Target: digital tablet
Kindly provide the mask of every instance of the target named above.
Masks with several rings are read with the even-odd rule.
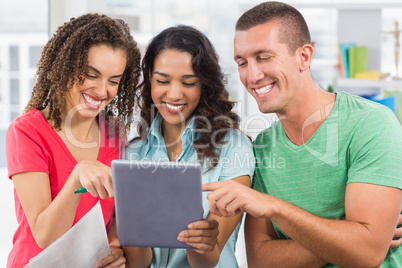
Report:
[[[198,163],[188,162],[160,162],[125,160],[113,160],[111,164],[112,176],[114,191],[117,233],[120,244],[124,246],[173,248],[194,248],[177,240],[179,233],[187,228],[188,224],[202,219],[202,191],[201,168]]]

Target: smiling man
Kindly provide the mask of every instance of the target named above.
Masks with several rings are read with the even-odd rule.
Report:
[[[242,212],[248,213],[245,228],[247,255],[249,267],[399,267],[402,263],[402,247],[390,248],[391,243],[401,210],[402,166],[402,129],[394,114],[386,107],[343,92],[329,93],[321,89],[311,76],[310,66],[314,51],[306,22],[298,10],[288,5],[278,2],[265,2],[254,7],[242,15],[237,22],[234,43],[234,57],[237,64],[241,81],[247,90],[256,100],[260,111],[264,113],[276,113],[280,119],[269,128],[261,132],[254,142],[256,165],[253,189],[249,189],[233,182],[221,182],[204,185],[203,191],[213,191],[208,195],[210,211],[221,216],[232,216]],[[273,156],[285,159],[285,163],[279,167],[267,167],[265,162]]]

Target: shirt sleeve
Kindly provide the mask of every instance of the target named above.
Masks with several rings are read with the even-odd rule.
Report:
[[[382,107],[371,112],[362,120],[356,126],[349,149],[349,160],[348,182],[358,182],[369,183],[398,188],[402,189],[402,134],[402,128],[395,116],[389,109]]]
[[[44,142],[45,137],[39,135],[39,130],[26,122],[28,120],[20,120],[16,119],[8,128],[6,136],[6,154],[8,173],[9,178],[16,174],[26,172],[44,172],[49,174],[49,154],[46,152]]]
[[[245,135],[239,131],[231,131],[225,138],[226,144],[222,149],[221,156],[219,160],[219,165],[222,171],[220,175],[219,181],[231,179],[241,176],[246,175],[250,176],[251,181],[253,179],[255,159],[252,147],[252,143],[250,139]]]

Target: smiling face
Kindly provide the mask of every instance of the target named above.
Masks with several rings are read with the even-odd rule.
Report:
[[[169,125],[182,128],[184,127],[200,102],[202,86],[192,67],[192,57],[189,53],[168,49],[163,51],[155,58],[154,67],[151,76],[151,95],[152,99],[163,119],[163,123],[165,127]]]
[[[111,47],[104,45],[97,45],[90,48],[88,52],[88,59],[87,74],[83,84],[76,83],[69,92],[66,98],[66,113],[70,112],[73,107],[78,111],[74,114],[79,116],[82,118],[95,118],[104,107],[108,105],[117,94],[120,80],[121,79],[126,66],[126,57],[124,51],[117,49],[112,49]]]
[[[240,79],[247,90],[256,100],[260,111],[264,113],[269,113],[286,114],[292,103],[299,93],[301,78],[300,79],[299,57],[298,59],[299,49],[294,53],[290,53],[287,44],[279,42],[279,35],[281,28],[281,24],[277,21],[271,21],[264,24],[258,25],[245,31],[236,31],[234,42],[234,57],[238,67]]]

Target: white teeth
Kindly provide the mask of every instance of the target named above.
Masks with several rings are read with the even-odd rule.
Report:
[[[90,96],[86,94],[82,94],[85,100],[92,105],[97,106],[101,104],[103,102],[101,101],[97,101],[93,100]]]
[[[179,105],[174,105],[167,103],[166,102],[166,106],[170,109],[175,110],[179,110],[184,106],[183,104]]]
[[[268,85],[262,88],[256,89],[255,90],[257,94],[262,94],[266,93],[270,91],[274,85],[275,84],[270,84],[272,85]]]

